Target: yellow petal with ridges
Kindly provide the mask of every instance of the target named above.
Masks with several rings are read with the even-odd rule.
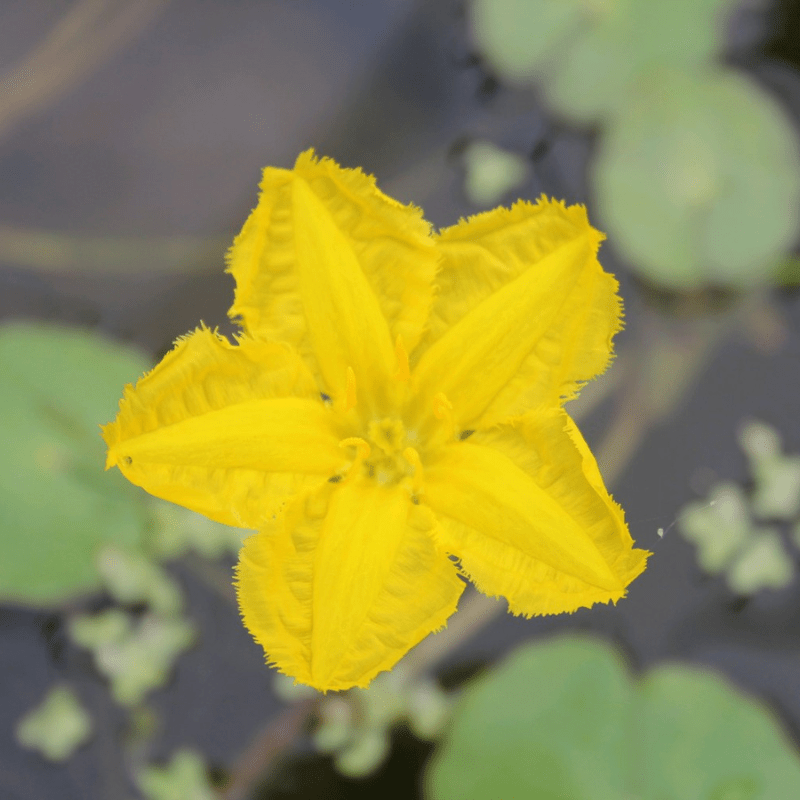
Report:
[[[605,369],[611,357],[611,339],[621,326],[621,307],[615,279],[603,271],[595,256],[603,235],[589,225],[584,208],[542,199],[536,204],[519,202],[510,209],[502,208],[473,217],[441,232],[436,241],[443,258],[437,280],[439,291],[423,346],[430,349],[414,356],[415,376],[423,396],[443,392],[453,403],[455,416],[462,427],[487,427],[534,408],[550,408],[574,396],[580,385]]]
[[[505,596],[513,613],[532,615],[563,612],[619,599],[644,567],[648,553],[635,549],[620,509],[608,495],[593,456],[561,405],[607,365],[621,314],[616,282],[595,258],[602,236],[588,224],[585,209],[543,200],[481,214],[433,236],[419,209],[396,202],[379,191],[373,178],[306,151],[291,170],[265,169],[258,203],[228,254],[228,268],[237,283],[231,316],[241,321],[246,334],[233,343],[204,328],[180,341],[154,370],[125,392],[118,418],[104,429],[109,463],[147,491],[228,524],[259,528],[241,550],[236,588],[245,624],[279,670],[323,691],[365,686],[453,614],[467,575],[485,594]]]
[[[245,625],[264,648],[270,662],[299,681],[324,691],[364,686],[381,671],[390,669],[408,650],[433,631],[442,627],[455,609],[464,586],[453,564],[433,543],[434,519],[430,512],[412,504],[406,491],[399,487],[380,487],[365,479],[357,478],[339,485],[331,485],[291,501],[272,527],[246,540],[237,569],[237,591]]]
[[[296,354],[286,345],[242,339],[235,345],[206,328],[180,340],[162,362],[133,387],[127,386],[117,419],[102,429],[108,448],[107,466],[118,466],[126,477],[155,496],[183,505],[223,523],[245,527],[257,527],[270,517],[286,494],[326,480],[344,463],[333,415],[320,398],[310,374]]]
[[[399,204],[378,190],[372,177],[355,170],[344,170],[329,159],[316,160],[311,150],[300,155],[293,170],[268,168],[264,171],[259,202],[228,254],[229,269],[238,283],[231,315],[240,318],[247,332],[262,339],[269,337],[290,342],[319,377],[321,387],[336,399],[345,393],[346,367],[352,367],[366,403],[380,400],[387,389],[386,379],[395,371],[395,342],[399,334],[408,349],[418,341],[433,298],[433,281],[438,257],[420,210]]]
[[[608,529],[611,534],[606,551],[616,555],[612,568],[619,574],[623,575],[624,583],[629,583],[645,569],[647,556],[652,555],[647,551],[630,548],[633,542],[624,519],[623,510],[612,498],[606,489],[595,458],[574,421],[565,412],[566,424],[564,429],[570,438],[579,456],[579,464],[583,475],[595,492],[598,499],[603,503],[613,524]],[[577,485],[579,481],[573,472],[569,482],[565,479],[561,483],[563,496],[568,497],[573,485]],[[528,440],[532,439],[532,434],[528,433]]]
[[[595,483],[596,464],[588,451],[576,446],[565,411],[545,415],[530,414],[516,423],[473,434],[469,441],[446,448],[426,471],[425,498],[442,522],[440,545],[460,559],[463,570],[483,593],[508,599],[510,611],[527,616],[568,612],[600,602],[614,602],[624,596],[627,585],[644,570],[648,552],[635,549],[621,511],[602,486]]]

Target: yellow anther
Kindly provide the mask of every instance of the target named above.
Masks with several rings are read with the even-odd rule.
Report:
[[[345,406],[345,411],[348,411],[356,407],[357,403],[357,391],[355,374],[352,368],[349,365],[346,370],[346,383]]]
[[[340,441],[339,446],[343,448],[350,447],[355,447],[357,451],[356,458],[357,461],[362,461],[367,459],[371,452],[371,448],[369,444],[365,439],[358,437],[350,437]]]
[[[432,402],[433,414],[438,418],[446,421],[450,429],[450,433],[455,439],[456,433],[456,427],[452,404],[442,392],[435,394]]]
[[[404,347],[401,335],[399,333],[396,340],[395,352],[397,363],[396,370],[394,376],[396,379],[404,382],[410,380],[410,370],[408,358],[408,354]]]
[[[406,460],[414,469],[414,474],[412,480],[412,491],[415,496],[421,492],[423,481],[423,468],[418,451],[411,447],[407,447],[403,452],[403,456]]]
[[[403,452],[403,457],[414,467],[416,471],[421,471],[422,469],[421,461],[417,449],[410,447],[406,447]]]
[[[453,406],[444,394],[440,392],[435,395],[432,402],[434,415],[439,419],[443,419],[447,418],[452,420],[453,416]]]

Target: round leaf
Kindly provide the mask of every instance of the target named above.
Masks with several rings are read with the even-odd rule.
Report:
[[[554,56],[560,47],[568,47],[575,36],[580,34],[583,16],[584,0],[475,0],[472,4],[472,22],[475,39],[483,54],[503,78],[522,81],[535,78],[544,63]]]
[[[800,205],[800,166],[794,134],[776,104],[746,79],[731,73],[694,74],[673,71],[656,73],[608,129],[594,165],[598,204],[610,236],[635,269],[657,284],[680,290],[715,284],[744,287],[765,281],[774,270],[776,261],[795,239]]]
[[[138,545],[147,522],[139,493],[115,472],[104,473],[104,448],[98,425],[114,417],[123,385],[137,378],[147,368],[145,358],[127,348],[110,343],[88,332],[48,325],[14,324],[0,328],[0,412],[3,422],[0,432],[0,543],[4,557],[0,561],[0,600],[44,606],[101,586],[94,559],[104,543],[111,541],[130,546]]]
[[[429,772],[431,800],[496,800],[500,798],[536,798],[540,800],[618,800],[626,795],[626,719],[629,712],[631,690],[622,664],[611,648],[583,639],[561,638],[545,645],[521,648],[490,674],[470,687],[456,709],[452,727]]]
[[[666,67],[687,70],[695,70],[710,61],[718,51],[721,26],[718,20],[720,9],[728,0],[673,0],[661,3],[651,3],[640,0],[616,0],[616,2],[584,3],[599,8],[581,36],[576,36],[569,47],[561,49],[559,59],[551,69],[544,84],[546,94],[553,107],[575,120],[588,123],[609,116],[627,103],[630,94],[635,92],[643,78],[655,69]]]
[[[639,0],[479,0],[473,4],[473,24],[476,41],[483,54],[502,77],[516,81],[540,81],[551,105],[562,114],[582,122],[591,122],[608,115],[627,102],[628,94],[635,89],[641,78],[655,67],[667,66],[694,69],[711,61],[719,49],[722,26],[720,17],[729,0],[674,0],[664,3],[650,3]]]
[[[778,800],[800,796],[800,764],[784,733],[762,705],[744,696],[726,681],[712,673],[683,666],[669,665],[658,668],[643,680],[638,688],[638,711],[635,724],[636,735],[641,742],[642,760],[636,772],[642,782],[641,800]]]
[[[504,797],[534,797],[538,800],[617,800],[634,797],[640,800],[773,800],[800,796],[800,764],[782,731],[764,707],[742,695],[715,675],[677,665],[658,668],[639,684],[631,681],[611,646],[578,636],[563,636],[549,642],[521,648],[496,669],[467,688],[455,711],[451,728],[427,774],[429,800],[493,800]]]

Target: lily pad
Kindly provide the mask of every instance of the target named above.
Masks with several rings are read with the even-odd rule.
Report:
[[[765,707],[741,694],[725,680],[709,672],[678,665],[660,666],[640,681],[632,679],[612,646],[582,636],[566,635],[549,642],[523,647],[487,676],[470,685],[456,709],[452,726],[428,771],[429,800],[495,800],[499,798],[531,797],[540,800],[618,800],[630,797],[639,800],[779,800],[800,795],[800,764],[785,734]]]
[[[590,20],[585,13],[583,0],[476,0],[471,4],[472,25],[475,39],[481,51],[502,78],[523,82],[537,79],[546,63],[556,57],[559,49],[570,45]]]
[[[477,0],[473,3],[472,20],[476,41],[483,54],[502,77],[515,81],[540,81],[550,103],[557,111],[579,122],[591,122],[608,115],[627,101],[628,94],[636,88],[641,78],[654,68],[666,66],[693,70],[712,61],[720,47],[723,28],[721,18],[730,0],[673,0],[661,3],[650,3],[639,0]]]
[[[603,137],[594,168],[598,207],[603,214],[606,232],[636,271],[658,285],[682,291],[712,285],[746,288],[770,280],[782,255],[796,237],[800,206],[800,165],[795,134],[778,105],[747,79],[731,72],[697,72],[665,70],[654,73],[610,124]]]
[[[149,365],[141,354],[86,331],[49,325],[15,324],[0,327],[0,413],[4,422],[0,434],[0,543],[4,555],[0,562],[0,600],[43,607],[101,587],[95,556],[109,541],[128,547],[139,547],[149,519],[140,493],[115,472],[104,473],[104,446],[98,426],[115,415],[122,385],[136,379]]]

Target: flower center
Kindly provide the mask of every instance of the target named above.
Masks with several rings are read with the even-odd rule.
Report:
[[[403,455],[406,440],[405,429],[402,423],[399,419],[386,418],[379,421],[371,421],[368,427],[368,439],[372,445],[370,457],[366,460],[364,465],[368,475],[373,478],[381,485],[396,484],[413,473],[413,467]]]
[[[360,473],[382,485],[393,485],[406,480],[413,495],[418,488],[421,477],[421,467],[418,454],[409,444],[409,439],[401,419],[388,417],[380,420],[373,420],[368,424],[366,438],[354,437],[343,440],[340,444],[346,448],[356,448],[356,457],[347,472],[347,476]]]
[[[418,430],[407,431],[401,419],[396,416],[388,416],[381,419],[373,419],[366,424],[364,435],[345,438],[339,443],[342,448],[353,452],[353,459],[336,474],[330,478],[331,482],[348,481],[358,474],[374,481],[380,485],[391,485],[404,484],[409,492],[412,502],[418,503],[423,490],[423,468],[418,450],[420,436]],[[452,404],[443,393],[437,393],[432,401],[432,410],[444,432],[443,439],[463,439],[470,435],[472,431],[457,433]],[[352,412],[359,404],[356,377],[352,368],[347,366],[344,397],[340,409],[345,414]],[[398,335],[396,347],[397,366],[394,378],[401,383],[407,382],[410,377],[408,358],[401,339]]]

